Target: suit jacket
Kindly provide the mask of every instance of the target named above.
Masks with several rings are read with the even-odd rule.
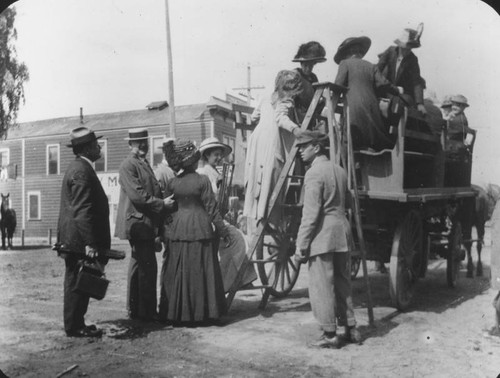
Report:
[[[350,225],[345,214],[345,204],[349,194],[347,187],[347,176],[343,168],[337,165],[333,168],[329,159],[325,156],[318,156],[313,162],[304,179],[305,191],[302,218],[297,238],[297,248],[301,250],[310,250],[310,256],[318,255],[331,252],[346,252],[350,250],[352,243],[352,238]]]
[[[121,187],[120,192],[115,231],[115,236],[121,239],[136,240],[141,240],[154,239],[158,234],[158,228],[160,224],[161,214],[164,207],[160,185],[155,176],[153,171],[148,162],[140,159],[137,154],[132,152],[122,163],[119,169],[119,182]]]
[[[422,77],[421,79],[418,59],[411,51],[401,62],[398,70],[396,73],[396,66],[398,54],[397,48],[396,46],[392,46],[379,55],[379,61],[377,65],[380,72],[393,84],[397,86],[403,87],[404,93],[410,96],[416,104],[423,104],[423,91],[424,87]]]
[[[110,233],[108,199],[92,166],[82,158],[78,157],[70,163],[65,173],[62,184],[60,210],[58,226],[57,240],[76,252],[84,253],[87,245],[101,250],[109,249],[111,244]]]

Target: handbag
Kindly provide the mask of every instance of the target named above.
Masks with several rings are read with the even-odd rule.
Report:
[[[83,261],[80,265],[77,275],[77,279],[75,287],[73,291],[80,294],[88,296],[95,299],[100,300],[104,298],[110,281],[105,278],[104,270],[98,262],[91,262]]]

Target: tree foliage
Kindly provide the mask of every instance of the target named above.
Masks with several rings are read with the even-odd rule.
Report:
[[[18,61],[16,49],[14,44],[17,38],[17,32],[14,26],[16,12],[14,6],[4,10],[0,15],[0,138],[5,139],[9,128],[15,125],[20,104],[24,102],[24,82],[29,79],[29,75],[27,67],[24,63]]]

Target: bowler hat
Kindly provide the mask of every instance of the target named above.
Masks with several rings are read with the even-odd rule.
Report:
[[[299,146],[305,145],[310,143],[314,143],[321,144],[324,146],[327,146],[329,141],[328,135],[325,134],[318,131],[313,131],[305,130],[296,140],[296,145]]]
[[[300,45],[297,53],[292,61],[295,62],[309,62],[314,61],[318,63],[326,61],[325,56],[326,54],[325,50],[321,44],[315,41],[311,41]]]
[[[123,139],[126,140],[130,141],[148,139],[148,130],[145,128],[135,128],[133,129],[129,129],[128,134],[129,132],[129,136]]]
[[[86,144],[102,138],[102,136],[97,137],[93,131],[89,128],[85,127],[79,127],[74,129],[70,133],[70,144],[67,144],[67,147],[73,147]]]
[[[337,51],[334,57],[335,63],[339,64],[345,58],[349,51],[352,46],[359,45],[361,49],[360,53],[363,57],[369,49],[371,45],[371,39],[365,36],[360,37],[354,37],[348,38],[342,42]]]
[[[218,138],[214,137],[210,137],[203,140],[200,145],[199,150],[202,155],[205,151],[215,148],[219,148],[222,149],[224,157],[228,155],[232,152],[232,148],[228,145],[221,143]]]
[[[468,101],[466,97],[460,94],[459,94],[452,96],[450,99],[451,102],[453,103],[453,102],[465,105],[467,107],[469,107]]]

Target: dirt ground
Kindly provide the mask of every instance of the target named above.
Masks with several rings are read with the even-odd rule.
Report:
[[[127,320],[125,307],[127,259],[123,261],[111,261],[107,268],[107,278],[111,281],[106,298],[101,301],[91,300],[86,320],[106,330],[103,338],[98,340],[66,338],[62,328],[63,260],[48,248],[0,251],[0,369],[9,377],[55,377],[74,364],[79,366],[64,377],[389,377],[496,377],[500,372],[500,338],[489,336],[486,331],[493,325],[494,317],[491,302],[495,294],[489,287],[489,267],[485,267],[485,278],[467,279],[462,268],[457,289],[449,289],[446,284],[446,261],[441,259],[430,261],[427,277],[418,283],[413,304],[406,313],[397,313],[390,306],[387,275],[375,272],[370,261],[369,268],[374,303],[375,327],[368,326],[365,284],[360,275],[353,283],[356,316],[365,341],[361,345],[349,345],[339,350],[316,350],[307,348],[306,343],[319,337],[320,332],[312,316],[307,294],[307,269],[303,266],[298,281],[290,296],[281,300],[272,299],[264,312],[257,309],[262,294],[257,290],[238,293],[228,315],[222,325],[199,328],[174,328],[161,325],[147,325]],[[489,246],[484,251],[484,262],[489,263]],[[115,248],[128,250],[124,244]]]

